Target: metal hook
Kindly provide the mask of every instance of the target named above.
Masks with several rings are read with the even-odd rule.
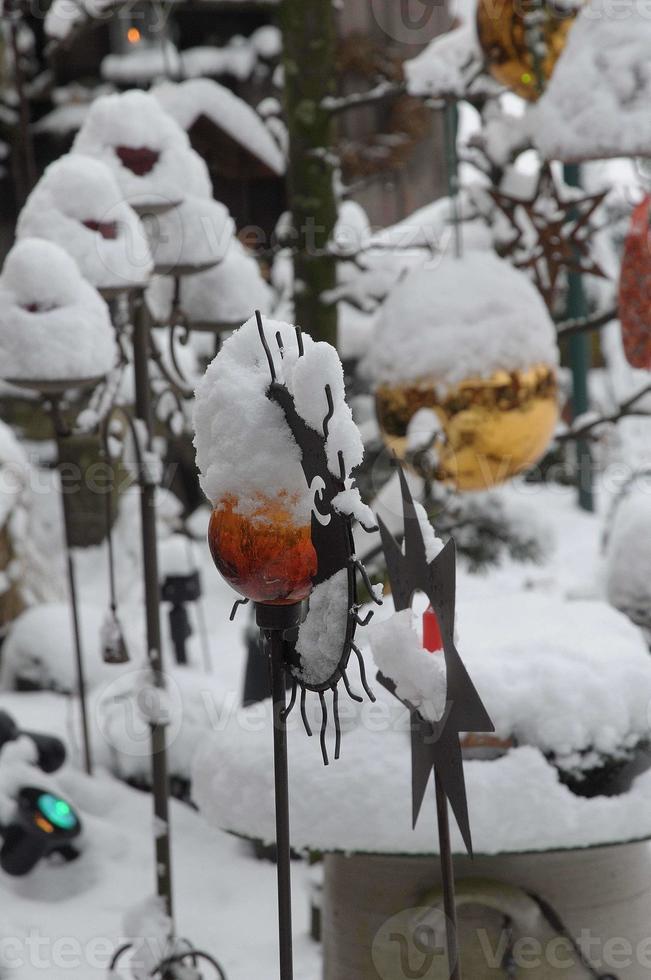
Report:
[[[324,693],[321,691],[319,695],[322,713],[322,720],[320,736],[321,749],[325,767],[329,765],[329,759],[327,749],[326,737],[328,716]]]
[[[312,737],[313,733],[307,717],[306,708],[306,689],[302,686],[301,693],[300,710],[303,723],[307,736]]]
[[[233,622],[240,606],[245,606],[251,601],[247,598],[240,598],[235,601],[231,610],[229,618],[231,622]]]
[[[264,326],[261,313],[258,309],[255,312],[259,334],[267,359],[270,371],[272,382],[276,382],[276,375],[274,363],[264,330]]]
[[[354,556],[351,560],[354,565],[360,574],[373,602],[379,606],[383,606],[383,601],[375,596],[374,587],[370,579],[367,571],[362,562]]]
[[[328,440],[329,424],[334,414],[334,402],[330,385],[326,383],[325,392],[328,404],[328,412],[323,421],[323,434],[325,439]]]
[[[350,698],[355,701],[362,704],[364,700],[363,697],[355,693],[352,689],[347,674],[345,670],[342,671],[342,676],[346,690]]]
[[[351,647],[357,657],[359,665],[361,682],[372,704],[376,702],[376,697],[368,685],[364,660],[360,650],[354,643],[351,643]]]
[[[292,691],[289,704],[286,707],[281,714],[282,722],[286,721],[293,709],[295,705],[297,697],[298,683],[295,677],[292,683]]]
[[[299,353],[299,357],[304,356],[304,345],[301,327],[296,325],[295,329]]]
[[[339,714],[338,700],[339,696],[336,684],[333,688],[333,712],[336,736],[335,747],[335,761],[340,760],[342,736]]]

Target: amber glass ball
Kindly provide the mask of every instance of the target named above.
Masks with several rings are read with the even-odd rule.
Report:
[[[308,597],[312,589],[312,580],[317,570],[317,556],[311,540],[311,521],[297,524],[291,502],[278,498],[260,498],[253,512],[239,513],[236,497],[226,497],[213,510],[209,526],[209,545],[214,562],[220,573],[235,591],[255,602],[273,605],[288,605],[297,603]]]
[[[435,379],[425,379],[400,385],[381,385],[376,392],[376,411],[384,442],[403,460],[406,454],[409,422],[420,409],[435,411],[441,425],[441,437],[435,448],[438,459],[436,475],[439,480],[464,491],[487,489],[507,480],[536,463],[543,455],[552,438],[559,416],[556,370],[551,366],[539,365],[524,371],[499,371],[488,379],[469,378],[440,396]]]
[[[530,0],[479,0],[477,11],[477,28],[479,40],[490,74],[500,83],[527,100],[535,101],[541,94],[535,61],[526,36],[526,16],[537,8]],[[568,34],[576,16],[577,9],[566,9],[543,0],[540,11],[542,18],[542,34],[545,49],[540,60],[540,73],[545,83],[550,79],[557,61],[565,46]]]

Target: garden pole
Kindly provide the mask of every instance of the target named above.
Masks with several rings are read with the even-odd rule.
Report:
[[[455,892],[455,882],[450,833],[448,801],[441,781],[437,771],[435,778],[440,857],[446,924],[446,930],[449,980],[461,980]]]
[[[145,457],[140,464],[140,491],[147,641],[149,661],[155,686],[162,693],[166,687],[161,647],[160,606],[156,521],[156,497],[157,475],[151,472],[150,461]],[[158,895],[164,900],[167,915],[173,920],[173,901],[169,812],[169,785],[165,718],[151,720],[152,779],[154,800],[156,869]],[[136,418],[146,436],[146,455],[152,454],[153,418],[149,372],[149,317],[142,291],[134,295],[133,338]]]

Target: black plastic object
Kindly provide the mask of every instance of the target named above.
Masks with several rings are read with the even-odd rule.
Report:
[[[179,575],[167,576],[164,580],[161,587],[161,599],[172,604],[169,614],[170,633],[175,652],[176,660],[179,665],[184,665],[188,663],[186,644],[193,632],[187,609],[187,603],[196,601],[201,598],[202,592],[200,575],[197,570],[187,575]]]
[[[8,742],[13,741],[22,736],[27,737],[32,740],[36,748],[38,756],[37,766],[45,773],[53,773],[62,767],[66,758],[66,750],[63,742],[56,737],[34,732],[21,730],[11,715],[5,711],[0,711],[0,748]]]
[[[67,861],[77,857],[78,853],[71,843],[81,833],[82,824],[75,810],[67,801],[45,790],[34,787],[25,787],[17,794],[15,814],[10,824],[3,829],[4,842],[0,851],[0,866],[5,873],[15,877],[25,876],[44,858],[57,852]]]

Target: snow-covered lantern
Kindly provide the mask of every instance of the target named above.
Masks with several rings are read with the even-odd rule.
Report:
[[[187,194],[178,206],[149,221],[150,238],[156,273],[162,275],[189,276],[203,272],[222,262],[233,240],[235,229],[234,222],[225,206],[211,198]]]
[[[117,360],[117,350],[107,305],[94,288],[83,278],[75,261],[57,245],[41,239],[22,238],[7,256],[0,278],[0,369],[5,379],[48,395],[77,387],[92,387],[112,369]]]
[[[577,0],[570,0],[552,3],[547,0],[525,0],[524,4],[512,0],[505,0],[496,7],[490,0],[480,0],[477,9],[477,35],[490,73],[496,80],[528,101],[535,101],[542,93],[542,85],[548,81],[565,46],[568,34],[575,20],[580,4]]]
[[[147,236],[139,218],[126,201],[113,173],[105,163],[82,154],[67,154],[49,166],[30,195],[19,217],[17,228],[17,238],[34,237],[51,241],[66,251],[77,263],[84,278],[107,298],[128,290],[145,286],[153,271],[153,262]]]
[[[421,449],[432,453],[434,477],[461,490],[482,490],[506,480],[536,463],[547,449],[558,420],[557,367],[559,358],[554,327],[541,296],[526,276],[490,252],[470,251],[463,259],[445,257],[433,268],[425,267],[412,271],[394,288],[383,307],[373,346],[361,365],[375,386],[377,415],[382,435],[388,447],[402,459]]]
[[[258,309],[266,314],[271,311],[273,300],[272,291],[262,275],[259,264],[237,238],[232,238],[222,261],[205,272],[183,278],[178,288],[178,296],[175,296],[175,284],[170,278],[159,277],[152,282],[146,293],[148,306],[157,323],[169,324],[174,312],[175,299],[182,311],[185,321],[192,331],[212,333],[237,328],[249,318],[251,309]]]
[[[187,609],[187,604],[196,602],[202,597],[202,584],[193,542],[183,535],[175,534],[161,542],[159,553],[161,593],[161,600],[170,604],[169,619],[170,634],[174,648],[177,664],[188,664],[186,643],[193,633]]]
[[[137,212],[145,214],[163,213],[179,204],[187,194],[211,197],[211,184],[206,165],[191,147],[188,136],[175,120],[165,112],[156,98],[144,92],[132,90],[121,94],[103,96],[94,102],[74,142],[73,151],[95,157],[108,165],[114,174],[124,197]]]

